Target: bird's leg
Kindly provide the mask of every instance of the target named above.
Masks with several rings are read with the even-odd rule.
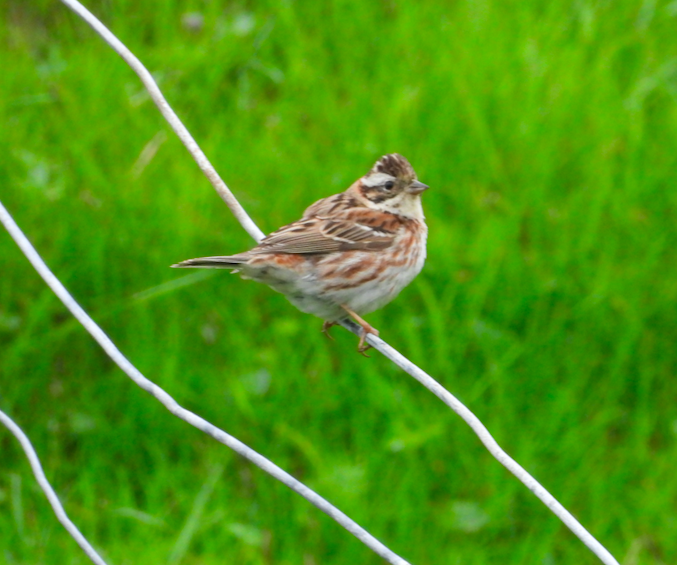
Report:
[[[324,321],[321,332],[324,333],[327,338],[333,341],[334,341],[334,339],[329,332],[329,329],[333,326],[338,324],[336,322]]]
[[[357,351],[366,357],[370,357],[364,352],[373,346],[365,342],[368,333],[378,336],[379,332],[353,311],[342,303],[341,308],[344,310],[361,326],[362,330]]]

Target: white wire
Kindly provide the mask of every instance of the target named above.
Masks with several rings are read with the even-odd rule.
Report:
[[[558,517],[605,565],[619,565],[617,561],[606,548],[589,533],[571,513],[532,476],[503,450],[480,420],[466,406],[434,379],[381,339],[369,333],[367,340],[372,346],[414,378],[439,398],[467,423],[494,458],[505,467],[516,477]],[[350,320],[342,323],[342,326],[359,336],[361,328]]]
[[[355,522],[323,498],[270,461],[235,438],[197,415],[181,407],[168,393],[141,374],[136,368],[118,349],[104,332],[77,303],[59,280],[50,270],[0,201],[0,220],[25,255],[42,278],[73,315],[99,344],[110,358],[140,387],[151,394],[158,400],[172,413],[235,451],[309,501],[337,522],[373,551],[390,563],[397,565],[409,565],[406,561],[394,553]]]
[[[367,342],[412,376],[432,392],[462,418],[473,430],[492,455],[513,474],[551,510],[605,565],[619,565],[615,559],[545,488],[514,460],[503,451],[479,419],[457,399],[436,381],[381,339],[369,333]],[[139,76],[162,113],[179,136],[243,227],[256,241],[260,241],[264,235],[254,224],[239,203],[225,185],[174,112],[170,108],[150,74],[136,57],[95,17],[76,0],[60,0],[80,16],[101,35],[104,39],[132,68]],[[352,333],[358,333],[357,327],[351,321],[346,321],[341,324]]]
[[[186,147],[193,158],[242,226],[252,238],[258,242],[265,237],[263,233],[255,224],[218,174],[196,142],[167,102],[151,74],[130,50],[111,33],[102,23],[81,4],[75,0],[60,0],[83,19],[110,45],[137,74],[148,91],[151,97],[166,120]]]
[[[0,409],[0,423],[7,427],[12,434],[17,438],[27,457],[35,477],[39,485],[44,492],[59,521],[80,546],[90,559],[97,565],[106,565],[105,561],[90,544],[67,515],[56,494],[46,477],[43,470],[38,457],[29,439],[17,424],[6,414]]]

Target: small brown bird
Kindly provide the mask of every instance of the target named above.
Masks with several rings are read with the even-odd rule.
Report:
[[[372,312],[393,300],[421,271],[426,257],[427,228],[422,208],[420,194],[429,187],[418,181],[416,174],[407,160],[399,154],[388,154],[379,159],[367,174],[355,182],[344,192],[317,201],[305,211],[302,218],[273,232],[252,249],[235,255],[198,258],[184,261],[172,266],[183,268],[225,268],[240,272],[243,278],[265,283],[282,294],[299,309],[324,319],[323,332],[350,315],[362,328],[358,349],[362,355],[370,346],[364,342],[368,333],[378,335],[378,331],[362,319],[361,315]]]

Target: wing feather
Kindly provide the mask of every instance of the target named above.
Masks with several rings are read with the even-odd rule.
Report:
[[[356,219],[344,218],[337,218],[316,217],[303,219],[283,227],[271,234],[258,245],[250,253],[276,253],[320,254],[351,250],[376,250],[388,248],[393,242],[395,236],[394,232],[378,229],[360,222]]]

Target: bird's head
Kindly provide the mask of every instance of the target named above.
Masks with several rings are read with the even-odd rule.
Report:
[[[356,183],[357,191],[367,206],[373,209],[389,212],[416,219],[423,219],[420,194],[430,187],[417,180],[416,173],[406,158],[398,154],[394,153],[381,157],[367,174]]]

